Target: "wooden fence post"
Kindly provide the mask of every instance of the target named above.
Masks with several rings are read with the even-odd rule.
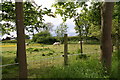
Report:
[[[68,42],[67,35],[68,34],[64,34],[64,65],[67,65],[68,63],[68,54],[67,56],[68,51],[68,47],[67,40]]]

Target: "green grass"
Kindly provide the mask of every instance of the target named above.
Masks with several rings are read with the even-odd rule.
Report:
[[[50,45],[36,44],[30,44],[30,45],[26,47],[27,58],[28,70],[28,77],[31,78],[102,78],[107,77],[102,74],[102,68],[99,60],[100,54],[100,52],[99,45],[90,45],[84,44],[83,47],[83,52],[86,53],[87,57],[88,56],[90,57],[79,59],[76,58],[79,57],[75,55],[73,56],[69,56],[68,59],[68,65],[66,66],[64,66],[64,58],[62,57],[57,57],[63,55],[63,45],[57,46]],[[2,64],[9,64],[14,63],[14,61],[16,54],[16,46],[11,46],[13,47],[3,47],[2,50]],[[3,78],[14,78],[18,77],[18,66],[16,65],[13,66],[3,67],[3,71],[2,72]],[[78,53],[79,45],[80,44],[69,44],[68,46],[68,50],[69,54],[74,54]],[[112,56],[114,56],[112,66],[112,72],[111,77],[116,78],[117,65],[115,55]],[[16,45],[12,43],[10,44],[4,43],[4,45]],[[50,57],[55,57],[57,58],[52,58]],[[51,58],[51,59],[45,59],[47,58]],[[44,54],[45,56],[42,55]],[[44,59],[46,60],[41,60]]]

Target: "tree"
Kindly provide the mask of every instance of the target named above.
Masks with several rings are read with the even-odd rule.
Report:
[[[55,31],[55,32],[57,36],[61,42],[62,44],[63,42],[64,33],[65,35],[67,32],[67,28],[68,28],[66,24],[65,23],[61,23],[59,27],[58,25]]]
[[[24,2],[23,10],[24,12],[24,22],[25,28],[30,34],[31,32],[33,36],[35,31],[38,32],[40,32],[41,28],[43,28],[44,24],[45,26],[44,22],[43,15],[54,16],[51,11],[51,9],[43,8],[45,9],[40,8],[43,6],[39,6],[34,3],[32,3],[28,1]],[[8,23],[9,22],[13,23],[14,25],[15,21],[15,3],[11,2],[3,2],[2,5],[2,10],[0,10],[1,11],[3,12],[1,13],[0,13],[2,16],[2,20]],[[14,27],[16,26],[11,26]]]
[[[88,33],[90,37],[96,37],[99,41],[101,37],[101,19],[100,21],[101,17],[101,13],[100,15],[102,3],[100,2],[93,2],[90,4],[92,4],[89,9],[90,9],[88,13],[88,17],[89,15],[88,19],[90,23],[89,29],[88,30],[89,32]],[[112,47],[115,46],[116,46],[117,42],[116,44],[117,38],[116,33],[117,29],[116,31],[118,24],[118,18],[119,12],[117,8],[119,5],[115,4],[114,9],[113,17],[112,24],[113,22],[112,27]]]
[[[63,17],[62,18],[64,23],[69,17],[69,19],[73,18],[75,22],[76,27],[79,27],[76,29],[79,29],[78,32],[80,36],[80,39],[81,43],[80,44],[81,52],[83,52],[82,49],[82,40],[81,35],[82,37],[81,31],[83,27],[81,27],[81,22],[85,22],[80,20],[82,19],[78,19],[82,16],[80,16],[81,13],[77,10],[80,8],[82,8],[81,12],[82,11],[84,11],[82,12],[87,11],[86,5],[87,7],[88,5],[84,2],[59,2],[53,5],[56,9],[56,12],[54,13],[59,14]]]
[[[78,14],[80,15],[76,17],[78,18],[75,19],[76,28],[75,26],[76,33],[79,33],[79,36],[80,40],[78,41],[82,42],[80,44],[81,49],[81,53],[83,53],[82,47],[82,43],[83,37],[85,38],[86,36],[86,41],[87,43],[88,32],[89,26],[88,15],[86,14],[88,11],[85,7],[84,10],[83,9],[81,14]]]
[[[77,25],[75,29],[77,29],[79,34],[79,37],[80,41],[79,39],[80,43],[80,50],[81,52],[79,53],[83,53],[82,40],[82,36],[83,26],[82,22],[78,22],[80,21],[79,18],[80,20],[79,15],[77,19],[75,19],[76,24],[75,22],[76,26]]]
[[[107,73],[109,73],[111,68],[111,64],[112,50],[112,46],[111,33],[112,29],[111,31],[112,27],[112,17],[113,7],[114,3],[112,2],[105,2],[102,6],[102,11],[101,15],[102,17],[101,22],[102,20],[101,24],[102,23],[101,25],[102,29],[101,44],[101,59],[103,66],[106,72],[107,70]]]
[[[30,2],[25,2],[24,4],[24,8],[25,22],[24,21],[26,28],[26,30],[31,33],[32,33],[33,36],[35,33],[35,31],[39,33],[41,30],[41,29],[45,28],[45,23],[44,22],[43,15],[49,15],[51,12],[52,14],[51,9],[46,9],[48,8],[41,9],[42,5],[41,6],[35,5],[37,6],[32,5],[34,4]]]
[[[88,17],[87,17],[89,22],[89,26],[88,33],[89,37],[94,37],[98,39],[99,41],[101,37],[101,8],[102,2],[91,2],[91,6],[89,6],[89,11],[87,13]]]
[[[46,22],[48,23],[45,23],[43,27],[43,31],[48,31],[48,32],[52,31],[53,26],[55,26],[50,22]]]
[[[27,63],[26,56],[25,41],[25,35],[24,30],[25,26],[24,28],[23,15],[23,1],[21,0],[21,2],[16,2],[18,1],[15,2],[16,16],[16,20],[17,34],[17,51],[19,66],[19,78],[27,78]]]

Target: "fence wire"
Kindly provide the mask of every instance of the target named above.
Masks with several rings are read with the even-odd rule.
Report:
[[[40,61],[36,60],[27,61],[28,63],[33,62],[38,62],[44,60],[54,59],[58,58],[63,57],[62,55],[60,56],[53,57],[41,59],[38,60]],[[0,65],[0,67],[4,67],[14,65],[20,64],[18,63],[12,63],[14,64],[10,64]],[[70,54],[67,56],[69,56],[81,55],[81,53],[79,54]],[[90,54],[88,53],[82,53],[83,54]]]

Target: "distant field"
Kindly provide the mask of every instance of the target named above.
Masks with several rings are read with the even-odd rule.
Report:
[[[64,58],[62,57],[64,48],[63,44],[59,46],[48,45],[38,44],[31,44],[28,46],[26,46],[27,59],[28,69],[28,77],[31,78],[49,78],[53,77],[54,79],[55,75],[57,78],[62,77],[66,77],[68,74],[70,72],[66,73],[66,76],[61,75],[59,75],[64,73],[64,68],[62,73],[61,71],[63,70],[58,70],[62,68],[64,62]],[[77,59],[76,57],[78,56],[74,55],[75,56],[69,56],[69,61],[68,63],[75,67],[74,68],[79,66],[83,68],[83,69],[88,68],[89,68],[89,66],[98,65],[99,58],[100,52],[99,45],[91,45],[83,44],[83,52],[89,56],[87,60],[86,59],[76,60]],[[16,54],[16,44],[5,43],[2,45],[0,45],[1,48],[2,46],[2,63],[3,65],[7,64],[11,64],[15,62],[14,61]],[[16,65],[12,65],[14,66],[3,67],[3,78],[13,78],[18,77],[18,66]],[[70,55],[74,54],[78,54],[79,46],[79,44],[69,44],[68,47],[68,54]],[[78,76],[82,73],[78,73],[80,74],[78,75],[77,74],[72,76],[73,78],[80,77],[89,77],[87,76]],[[96,75],[96,77],[100,77],[101,76],[94,74],[92,74],[88,76],[92,76]],[[75,72],[71,70],[71,73],[74,74]],[[58,72],[58,76],[56,72],[53,71],[57,71]],[[72,68],[68,68],[67,70],[71,69]],[[80,65],[77,64],[80,63]],[[89,63],[93,63],[91,64],[89,64]],[[85,63],[87,63],[86,65]],[[68,77],[70,77],[69,75]],[[52,58],[53,57],[55,58]],[[52,74],[54,75],[51,75]]]

